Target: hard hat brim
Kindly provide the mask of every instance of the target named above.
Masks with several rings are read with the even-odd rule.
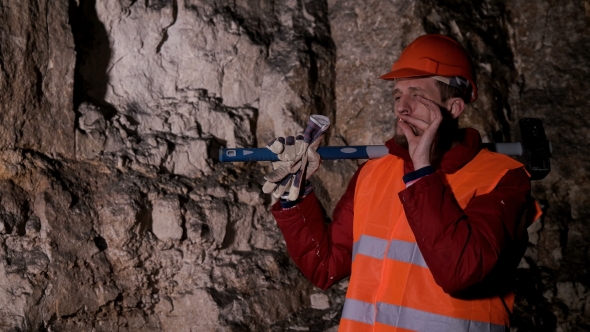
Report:
[[[433,74],[425,71],[424,71],[411,68],[402,68],[390,72],[386,74],[379,77],[379,79],[388,80],[394,80],[400,78],[420,77],[437,76]]]

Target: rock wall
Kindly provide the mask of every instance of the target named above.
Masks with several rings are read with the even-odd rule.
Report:
[[[75,60],[74,45],[70,27],[67,22],[68,6],[64,1],[54,3],[43,0],[26,5],[16,2],[5,3],[0,10],[2,29],[0,36],[0,51],[2,56],[0,64],[0,112],[2,116],[0,120],[0,148],[32,150],[57,158],[72,158],[74,154],[74,123],[75,119],[72,102],[73,78]]]
[[[218,147],[264,146],[272,137],[300,132],[311,113],[328,115],[333,125],[326,140],[329,145],[379,144],[391,135],[391,84],[375,79],[387,71],[404,46],[420,34],[438,32],[454,36],[467,48],[477,64],[480,98],[462,118],[462,125],[476,127],[487,141],[513,141],[515,124],[522,117],[541,117],[554,148],[553,169],[548,178],[533,183],[534,194],[547,210],[544,218],[529,229],[531,244],[519,271],[514,331],[570,331],[590,329],[588,200],[590,189],[588,180],[588,105],[590,4],[586,1],[480,1],[476,2],[309,0],[254,1],[236,0],[75,0],[52,2],[42,0],[0,5],[0,258],[0,329],[4,331],[331,331],[337,328],[347,280],[326,291],[313,288],[290,261],[282,237],[268,211],[272,200],[259,192],[268,165],[250,163],[226,165],[214,160]],[[312,182],[329,216],[359,162],[326,160]]]

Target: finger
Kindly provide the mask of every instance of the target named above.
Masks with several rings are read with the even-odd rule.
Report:
[[[293,176],[288,176],[281,182],[277,188],[273,193],[274,198],[280,198],[285,192],[289,190],[292,184],[293,178]]]
[[[280,167],[275,170],[269,173],[264,176],[264,179],[271,182],[278,182],[285,178],[287,175],[291,174],[290,169],[286,167]]]
[[[303,158],[298,160],[297,160],[288,165],[288,167],[289,173],[293,174],[303,167],[305,167],[305,163],[308,162]]]
[[[296,155],[295,156],[292,160],[291,168],[293,168],[293,165],[300,161],[305,154],[309,144],[304,141],[304,136],[302,135],[298,135],[295,141],[295,151]]]
[[[289,190],[288,200],[291,201],[295,201],[299,197],[300,189],[302,182],[303,178],[302,174],[302,170],[300,170],[295,174],[291,188]]]
[[[263,186],[262,189],[263,192],[267,194],[270,193],[271,193],[277,188],[278,184],[279,183],[268,181],[266,181]]]
[[[305,179],[308,179],[318,170],[321,163],[321,156],[314,150],[308,150],[308,165],[305,171]]]
[[[304,152],[304,151],[307,147],[307,145],[304,141],[304,137],[303,135],[299,135],[296,137],[295,144],[296,151],[298,155]]]
[[[442,112],[441,111],[441,107],[437,107],[432,110],[433,115],[432,119],[432,123],[436,125],[438,128],[438,125],[442,122],[443,118]]]
[[[279,155],[279,159],[283,161],[288,161],[293,160],[297,153],[295,145],[295,138],[292,136],[288,136],[285,141],[284,151]]]
[[[273,153],[278,154],[282,153],[284,149],[285,139],[286,138],[281,137],[277,137],[279,138],[276,138],[272,141],[267,144],[267,148],[273,152]]]
[[[416,98],[417,100],[428,108],[432,110],[437,109],[439,109],[439,105],[435,102],[422,96],[417,95]]]
[[[422,131],[426,130],[426,129],[429,125],[430,124],[422,120],[412,117],[408,115],[400,114],[398,117],[403,120],[402,123],[408,124]]]
[[[398,122],[398,128],[402,130],[402,132],[406,137],[408,141],[409,142],[415,138],[417,136],[412,129],[410,125],[403,120]]]
[[[442,117],[441,110],[442,106],[431,100],[421,96],[417,96],[417,100],[427,107],[431,112],[431,123],[435,122],[439,122],[438,123],[442,121]]]

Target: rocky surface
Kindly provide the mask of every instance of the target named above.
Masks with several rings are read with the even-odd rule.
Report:
[[[477,127],[486,141],[513,141],[518,118],[541,117],[554,148],[553,170],[546,179],[533,183],[534,195],[545,207],[546,216],[529,229],[531,245],[520,267],[513,331],[573,331],[590,329],[588,198],[588,138],[590,5],[586,2],[508,0],[479,2],[308,0],[255,1],[171,0],[76,0],[52,2],[41,0],[0,4],[0,304],[0,331],[333,331],[337,328],[347,280],[324,292],[310,285],[289,259],[280,233],[268,211],[272,200],[259,192],[266,165],[250,163],[226,165],[215,160],[218,147],[264,146],[272,137],[300,132],[311,113],[328,115],[334,125],[325,140],[332,145],[380,144],[391,135],[391,84],[375,79],[387,71],[404,46],[421,33],[445,33],[459,39],[477,63],[480,98],[463,117],[461,125]],[[351,161],[326,161],[312,182],[329,216],[358,163]]]
[[[58,2],[38,1],[26,5],[16,2],[3,3],[0,10],[0,16],[3,30],[0,34],[0,51],[2,56],[0,64],[0,112],[2,116],[0,120],[0,148],[15,149],[31,149],[56,158],[72,158],[74,154],[74,128],[75,116],[73,112],[72,96],[74,84],[74,67],[75,63],[74,42],[68,20],[68,4],[63,1]]]

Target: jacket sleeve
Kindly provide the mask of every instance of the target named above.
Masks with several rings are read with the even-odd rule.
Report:
[[[446,292],[452,295],[459,294],[489,279],[489,275],[502,276],[515,270],[528,241],[526,230],[522,216],[530,198],[530,181],[524,169],[520,168],[508,171],[493,190],[489,193],[474,197],[463,210],[457,203],[453,194],[436,172],[424,177],[408,188],[399,193],[407,218],[421,252],[437,283]]]
[[[289,254],[303,274],[316,286],[322,289],[326,289],[342,279],[350,275],[351,267],[353,239],[353,212],[354,192],[360,167],[349,183],[345,193],[335,207],[332,222],[328,224],[324,218],[322,209],[314,193],[307,196],[298,204],[291,208],[283,209],[279,202],[273,205],[272,212],[285,239]]]

